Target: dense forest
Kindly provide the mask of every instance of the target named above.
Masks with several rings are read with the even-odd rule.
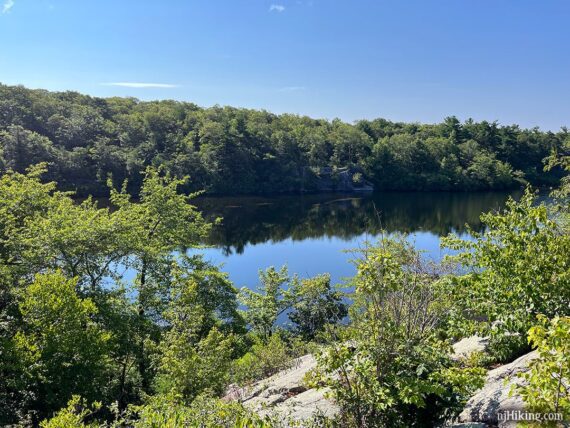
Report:
[[[61,189],[75,190],[79,195],[108,195],[107,179],[110,175],[117,186],[127,178],[131,195],[139,192],[146,167],[160,165],[176,177],[189,176],[190,180],[181,188],[186,192],[202,190],[212,194],[243,194],[317,191],[320,177],[348,168],[355,183],[365,178],[372,182],[377,190],[469,190],[514,188],[526,182],[536,185],[553,185],[560,176],[560,171],[543,172],[543,159],[553,150],[561,147],[569,132],[564,128],[556,133],[469,120],[462,123],[452,116],[435,125],[397,123],[382,119],[364,120],[349,124],[337,119],[330,121],[288,114],[278,115],[263,111],[225,107],[202,108],[190,103],[171,101],[143,102],[133,98],[96,98],[73,92],[52,92],[0,85],[0,171],[11,170],[22,172],[31,165],[46,161],[50,165],[45,179],[57,181]]]

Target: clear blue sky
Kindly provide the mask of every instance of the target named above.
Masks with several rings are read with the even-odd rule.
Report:
[[[361,118],[385,117],[393,120],[435,122],[451,114],[463,119],[470,117],[555,130],[570,123],[570,0],[153,0],[0,0],[0,79],[2,83],[54,90],[74,90],[98,96],[128,95],[144,99],[174,99],[191,101],[203,106],[217,104],[266,109],[277,113],[290,112],[331,119],[337,117],[350,121]],[[161,84],[136,87],[131,84]]]

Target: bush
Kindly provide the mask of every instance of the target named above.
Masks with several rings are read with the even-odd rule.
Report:
[[[363,182],[363,177],[362,173],[358,172],[357,172],[353,174],[352,179],[353,184],[357,185],[361,185]]]
[[[25,367],[24,377],[29,379],[29,390],[34,398],[35,409],[40,417],[47,415],[65,405],[73,394],[79,394],[90,400],[105,397],[108,375],[109,359],[106,353],[110,336],[93,319],[98,309],[90,298],[80,299],[75,290],[77,281],[66,279],[60,271],[36,275],[34,282],[23,290],[19,307],[24,323],[22,331],[17,332],[14,338],[15,353]]]
[[[84,421],[100,408],[100,403],[94,403],[93,406],[88,406],[82,398],[78,396],[73,396],[66,407],[57,412],[52,418],[44,420],[40,424],[40,428],[67,428],[71,427],[78,428],[95,428],[99,426],[96,422],[87,423]]]
[[[452,416],[475,389],[481,386],[484,372],[481,368],[460,368],[450,358],[451,345],[440,339],[440,325],[445,317],[447,302],[437,283],[438,273],[422,261],[419,253],[403,240],[383,239],[378,246],[365,249],[363,258],[357,261],[357,275],[355,279],[355,302],[351,310],[352,325],[348,327],[349,336],[318,356],[319,366],[312,380],[316,384],[323,384],[331,387],[335,398],[342,408],[346,425],[364,427],[431,426]]]
[[[520,201],[509,200],[504,211],[496,214],[490,213],[480,216],[487,229],[484,233],[469,232],[475,237],[467,242],[455,237],[445,238],[444,245],[453,250],[460,251],[460,255],[454,256],[466,273],[455,278],[450,291],[455,302],[459,321],[470,320],[481,335],[491,335],[492,349],[499,360],[504,360],[525,351],[524,340],[527,331],[534,323],[539,313],[550,317],[570,314],[570,235],[564,232],[559,223],[549,217],[547,208],[544,204],[536,205],[536,199],[528,189]]]
[[[244,384],[268,377],[291,366],[293,359],[302,355],[306,352],[307,348],[303,343],[295,340],[287,341],[283,338],[283,335],[278,332],[272,335],[266,344],[257,337],[250,351],[234,362],[232,368],[232,381],[239,384]]]
[[[128,426],[134,428],[182,427],[195,428],[201,427],[240,428],[268,428],[273,426],[270,418],[262,418],[235,402],[225,402],[205,395],[199,396],[189,405],[184,405],[175,395],[158,395],[151,398],[149,402],[140,406],[130,406],[126,416],[118,422],[116,426]]]
[[[326,324],[336,324],[345,318],[348,314],[347,305],[342,302],[342,293],[331,288],[330,279],[330,275],[320,275],[313,278],[305,279],[299,282],[294,283],[291,291],[293,298],[292,310],[289,314],[289,319],[294,323],[296,332],[306,340],[314,340],[316,335],[324,330]]]
[[[192,338],[178,332],[169,332],[161,347],[163,348],[156,382],[157,390],[163,393],[172,392],[176,393],[190,401],[203,392],[208,391],[214,394],[221,394],[228,381],[231,361],[232,345],[231,340],[224,336],[214,327],[205,338],[196,343],[192,343]]]
[[[570,414],[570,317],[554,317],[551,321],[543,316],[539,316],[539,323],[529,330],[528,340],[538,351],[539,357],[531,362],[529,371],[520,375],[529,384],[520,386],[514,388],[523,398],[529,411],[544,413],[562,413],[564,420],[569,420]]]
[[[270,267],[264,271],[260,269],[259,274],[260,284],[257,292],[244,287],[242,289],[239,297],[242,304],[247,307],[247,311],[242,312],[245,320],[254,333],[259,336],[262,340],[267,341],[275,330],[278,317],[288,309],[291,303],[290,294],[286,289],[288,285],[291,281],[296,282],[296,278],[291,279],[286,266],[282,266],[280,270]]]

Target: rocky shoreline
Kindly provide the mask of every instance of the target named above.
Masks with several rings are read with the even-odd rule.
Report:
[[[268,414],[277,415],[284,420],[293,420],[301,423],[317,414],[332,418],[340,412],[340,408],[328,395],[329,390],[325,388],[316,389],[307,387],[304,380],[306,374],[315,368],[317,363],[313,355],[309,354],[293,360],[291,367],[246,387],[230,386],[223,400],[239,402],[263,416]],[[524,403],[519,395],[511,393],[512,385],[520,385],[522,381],[517,375],[528,370],[528,364],[539,355],[534,351],[520,357],[514,361],[488,371],[484,386],[469,399],[457,420],[448,425],[454,428],[471,428],[516,427],[514,422],[499,422],[500,412],[524,410]],[[488,342],[485,338],[474,336],[462,340],[453,345],[454,352],[453,357],[458,359],[467,357],[471,353],[484,351]]]

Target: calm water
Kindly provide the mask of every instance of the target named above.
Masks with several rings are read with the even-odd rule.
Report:
[[[324,195],[286,196],[267,198],[258,197],[200,198],[193,201],[208,220],[223,216],[223,224],[214,228],[207,244],[213,247],[198,251],[217,264],[221,264],[236,286],[256,288],[259,268],[288,265],[290,273],[296,273],[303,277],[329,272],[334,282],[338,283],[354,274],[354,268],[349,262],[352,256],[344,251],[361,247],[366,240],[374,240],[383,228],[391,233],[401,232],[408,234],[418,248],[426,251],[429,256],[439,258],[442,254],[439,245],[440,237],[452,232],[467,236],[466,223],[474,230],[481,230],[482,226],[479,219],[481,213],[502,208],[509,196],[519,198],[520,192],[508,193],[498,192],[480,193],[379,193],[371,195]]]

